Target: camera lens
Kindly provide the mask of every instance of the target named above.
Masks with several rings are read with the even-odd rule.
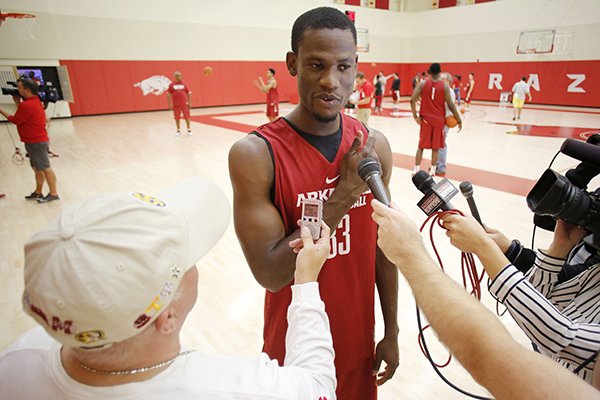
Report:
[[[527,203],[529,208],[538,215],[549,215],[583,227],[594,232],[600,230],[600,203],[597,198],[578,188],[574,185],[565,177],[548,168],[527,196]]]

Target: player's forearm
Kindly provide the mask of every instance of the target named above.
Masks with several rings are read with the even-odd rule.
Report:
[[[462,119],[458,110],[453,101],[449,105],[450,110],[458,122],[462,122]]]
[[[379,295],[385,327],[385,336],[397,336],[399,332],[397,315],[398,291],[398,270],[396,266],[386,258],[378,246],[376,258],[376,283]]]
[[[247,246],[241,245],[255,278],[260,285],[271,292],[277,292],[290,283],[294,278],[296,256],[289,244],[290,241],[299,238],[299,230],[296,231],[271,245],[258,247],[255,243],[251,243]]]

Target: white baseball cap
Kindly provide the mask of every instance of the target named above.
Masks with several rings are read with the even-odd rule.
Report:
[[[25,289],[23,297],[24,310],[46,329],[49,334],[65,346],[94,349],[122,341],[139,333],[153,321],[171,302],[184,274],[218,242],[227,228],[230,218],[230,205],[225,195],[215,184],[200,178],[188,178],[155,198],[138,192],[98,196],[65,210],[58,218],[28,240],[25,246]]]

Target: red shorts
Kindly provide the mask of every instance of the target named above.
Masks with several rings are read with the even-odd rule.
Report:
[[[381,106],[382,102],[383,95],[376,95],[375,98],[375,106],[377,107]]]
[[[267,107],[266,114],[267,117],[277,117],[279,113],[278,104],[279,103],[273,102],[271,103],[267,103]]]
[[[430,124],[423,118],[420,129],[419,149],[439,149],[444,147],[444,126],[442,125],[438,127]]]
[[[369,358],[363,363],[353,370],[347,373],[336,376],[337,380],[337,386],[336,393],[338,399],[351,400],[377,400],[377,394],[376,377],[372,375],[374,358]]]
[[[179,120],[182,118],[181,117],[182,112],[185,119],[190,119],[190,114],[189,107],[186,105],[182,106],[173,106],[173,111],[175,120]]]
[[[398,101],[400,98],[400,92],[398,91],[392,91],[392,98],[394,102]]]
[[[468,104],[472,103],[471,102],[471,97],[467,97],[469,98],[464,98],[463,101],[464,102]]]

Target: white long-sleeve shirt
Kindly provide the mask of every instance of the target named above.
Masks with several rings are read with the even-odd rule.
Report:
[[[292,301],[288,311],[289,326],[286,338],[286,358],[283,368],[263,353],[255,357],[209,355],[193,352],[178,358],[161,373],[146,381],[108,387],[94,387],[82,384],[72,379],[63,369],[60,358],[61,345],[48,336],[41,327],[28,332],[0,356],[0,398],[8,400],[46,399],[74,400],[79,399],[147,399],[151,400],[178,399],[209,399],[214,400],[245,399],[260,400],[293,399],[328,400],[335,399],[336,381],[334,363],[334,353],[328,318],[323,303],[320,298],[318,284],[314,282],[292,286]]]
[[[505,267],[495,278],[489,287],[490,293],[507,307],[511,315],[527,336],[538,348],[541,353],[550,356],[560,364],[572,371],[588,358],[600,349],[600,264],[591,266],[576,276],[562,283],[558,284],[558,277],[566,260],[553,258],[540,252],[536,261],[526,277],[511,264]],[[591,384],[593,368],[596,362],[591,362],[579,372],[579,376]],[[574,262],[575,258],[569,261]]]

